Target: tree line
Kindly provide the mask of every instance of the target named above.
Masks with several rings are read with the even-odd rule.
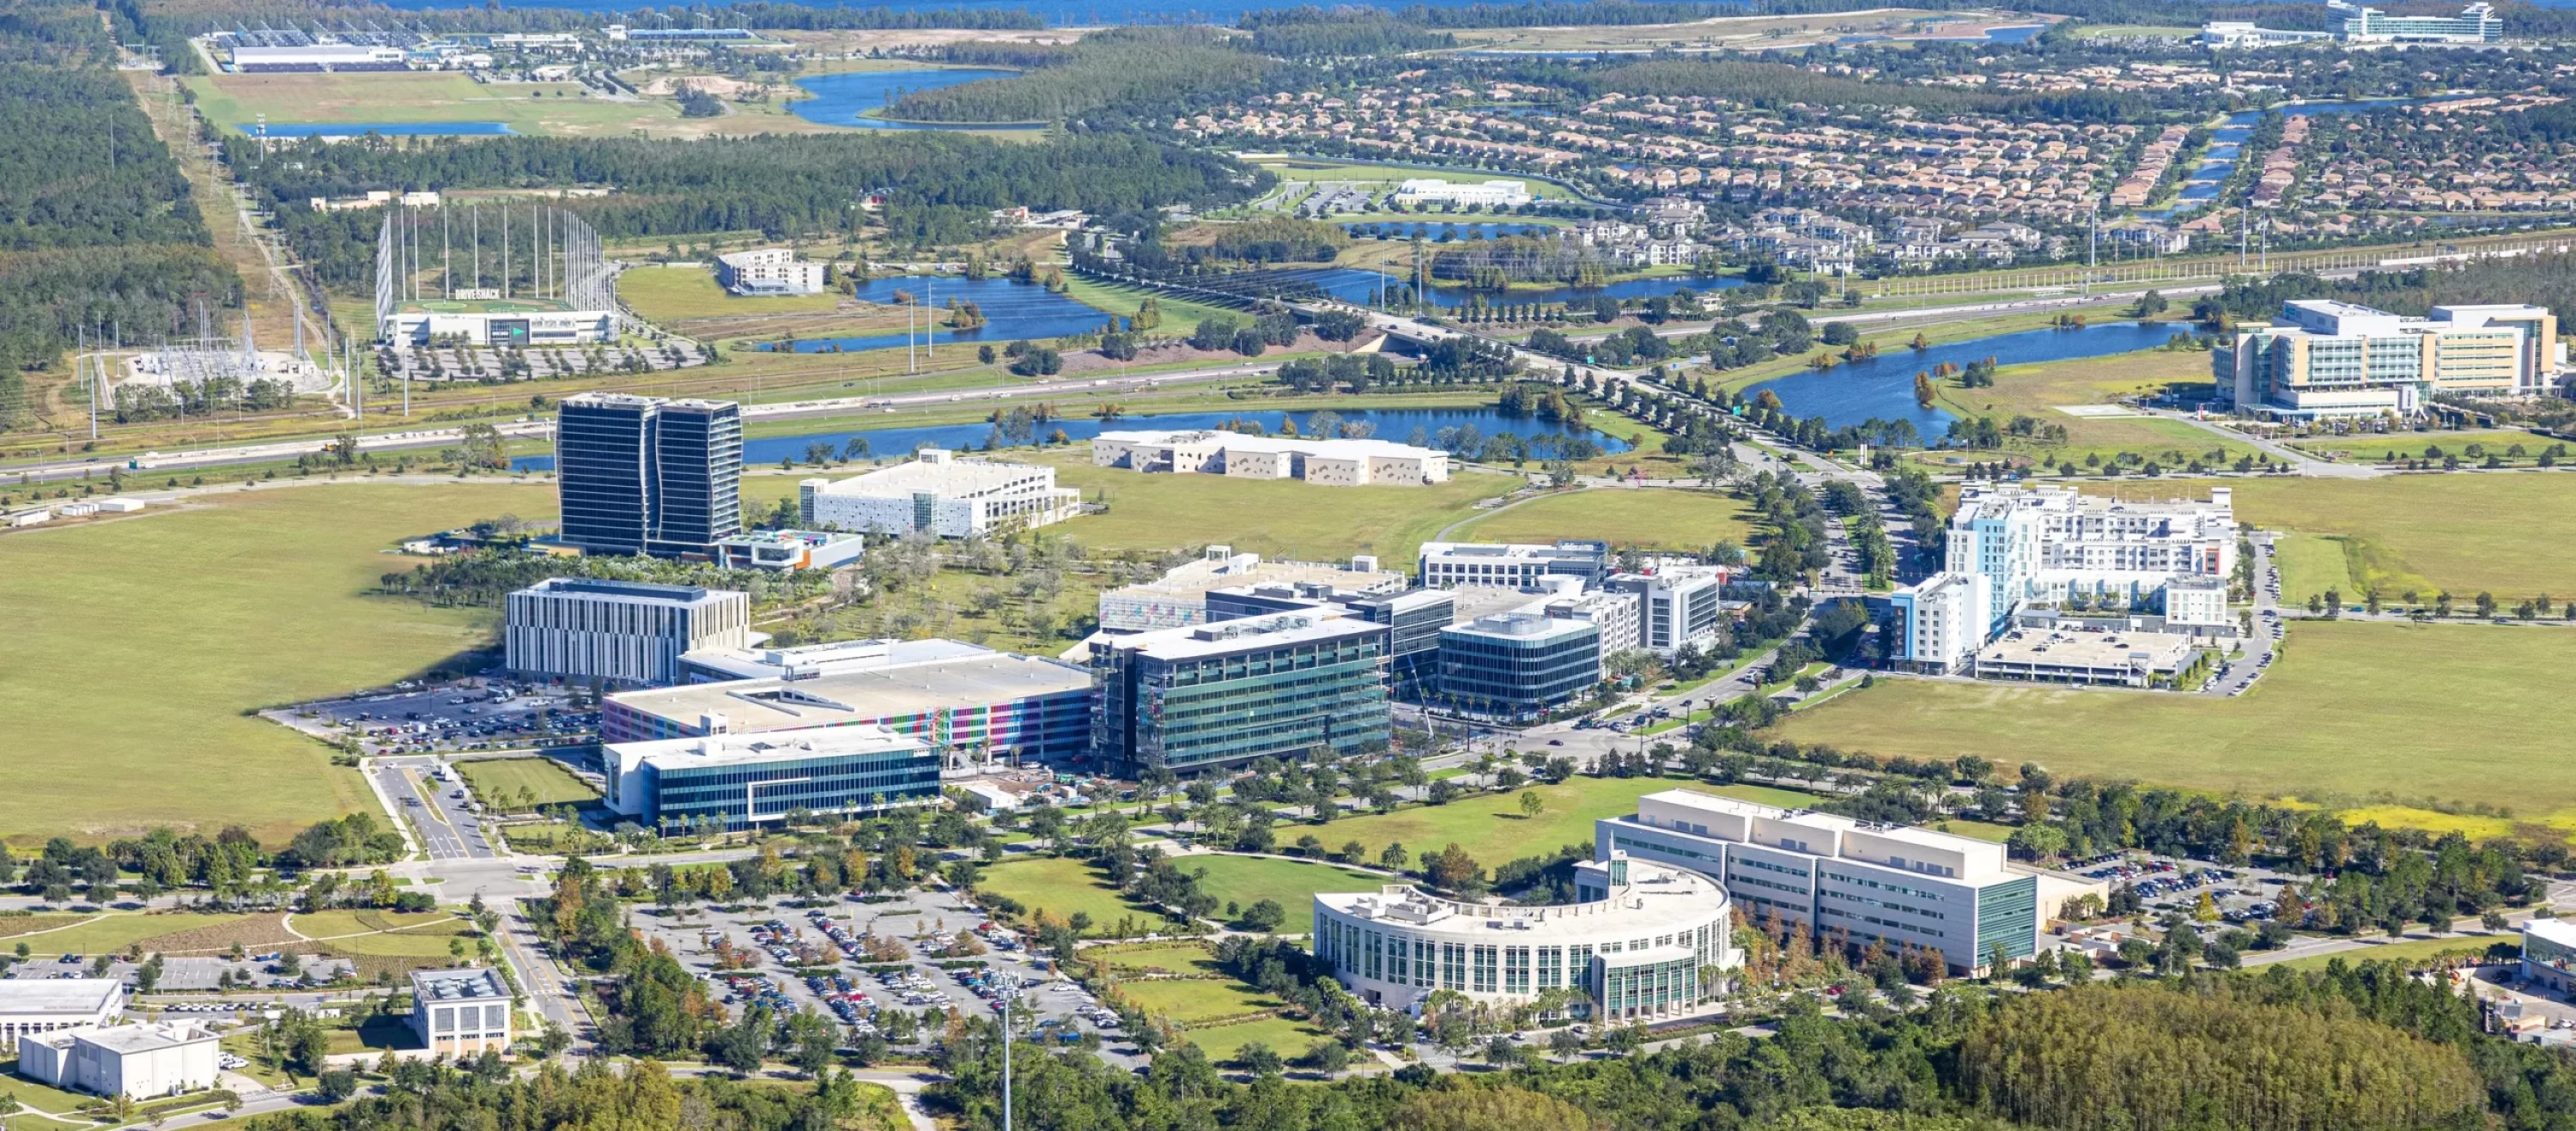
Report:
[[[1033,68],[1018,76],[977,81],[910,93],[894,102],[890,115],[901,119],[952,122],[1017,122],[1061,120],[1117,108],[1125,115],[1167,119],[1174,112],[1206,102],[1254,96],[1276,88],[1277,61],[1227,45],[1222,34],[1198,28],[1124,27],[1090,34],[1068,46],[961,44],[944,50],[943,57],[950,62],[1021,65]]]

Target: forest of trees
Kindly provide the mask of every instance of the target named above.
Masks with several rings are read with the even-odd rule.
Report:
[[[1173,111],[1205,101],[1250,96],[1272,90],[1276,61],[1232,47],[1217,33],[1195,28],[1125,27],[1090,34],[1068,47],[1038,48],[1013,44],[961,44],[944,53],[950,61],[1032,67],[1022,75],[913,92],[896,101],[890,113],[900,119],[957,122],[1017,122],[1062,120],[1117,107],[1127,116],[1167,117]]]
[[[1037,143],[1008,143],[934,131],[887,132],[684,141],[515,137],[422,144],[308,142],[276,150],[256,164],[247,138],[227,139],[246,181],[277,205],[278,223],[300,258],[327,282],[341,287],[371,284],[379,213],[318,211],[292,206],[314,196],[345,197],[376,189],[615,186],[614,194],[565,203],[608,238],[753,230],[777,240],[793,234],[845,230],[857,218],[850,202],[883,187],[893,196],[882,218],[900,241],[960,243],[987,229],[991,210],[1017,204],[1036,209],[1075,208],[1106,217],[1143,214],[1173,203],[1217,205],[1244,200],[1273,181],[1220,155],[1192,151],[1130,134],[1086,134]]]
[[[2059,121],[2119,122],[2136,120],[2145,108],[2134,98],[2096,93],[2029,95],[1999,94],[1951,87],[1878,82],[1814,72],[1792,64],[1729,59],[1658,59],[1572,75],[1567,84],[1591,94],[1613,91],[1639,95],[1718,97],[1775,110],[1799,103],[1840,107],[1911,107],[1936,113],[1982,112]]]

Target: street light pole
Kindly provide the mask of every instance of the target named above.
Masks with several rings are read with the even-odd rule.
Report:
[[[1003,1131],[1012,1131],[1013,1124],[1012,1113],[1011,1045],[1012,1029],[1012,1006],[1017,995],[1016,978],[1003,996],[1002,1022],[1003,1098]]]

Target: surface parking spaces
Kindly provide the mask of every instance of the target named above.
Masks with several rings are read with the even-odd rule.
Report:
[[[373,755],[513,749],[575,741],[597,732],[598,711],[577,703],[573,691],[499,679],[472,678],[440,684],[406,682],[387,692],[305,704],[296,709],[312,721],[357,736],[364,753]]]

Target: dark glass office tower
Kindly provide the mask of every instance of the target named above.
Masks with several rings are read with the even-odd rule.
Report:
[[[738,406],[729,402],[675,401],[620,394],[584,394],[565,399],[560,405],[557,435],[557,467],[563,540],[587,553],[697,558],[712,555],[713,542],[740,532],[739,483],[743,441]]]

